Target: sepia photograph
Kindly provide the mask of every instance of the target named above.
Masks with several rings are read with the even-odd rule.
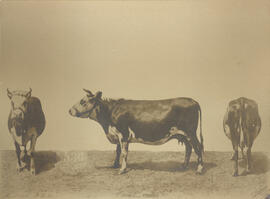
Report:
[[[11,199],[100,199],[142,199],[146,198],[161,199],[205,199],[270,199],[270,27],[270,0],[104,0],[100,1],[92,0],[1,0],[0,5],[0,192],[0,198]]]

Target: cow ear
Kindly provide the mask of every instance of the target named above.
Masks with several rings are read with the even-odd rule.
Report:
[[[32,89],[30,88],[29,92],[25,95],[27,99],[28,98],[32,96],[31,95]]]
[[[94,96],[92,92],[89,90],[83,88],[83,89],[87,94],[90,98],[91,97]]]
[[[11,100],[12,96],[12,91],[11,93],[7,87],[7,95]]]
[[[95,98],[100,99],[101,99],[102,95],[102,93],[103,92],[99,91],[95,94]]]

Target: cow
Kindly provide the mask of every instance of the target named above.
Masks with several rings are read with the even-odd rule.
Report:
[[[179,98],[159,100],[137,100],[115,99],[103,99],[101,90],[93,94],[91,91],[84,89],[86,96],[84,97],[69,110],[71,116],[82,118],[89,118],[97,122],[102,126],[107,138],[112,144],[116,144],[116,157],[113,166],[115,168],[119,168],[121,163],[121,167],[118,173],[122,174],[126,172],[126,168],[129,143],[140,143],[152,145],[160,145],[165,143],[172,139],[176,139],[180,142],[184,143],[186,148],[185,159],[183,166],[185,170],[188,166],[191,153],[193,148],[198,157],[197,162],[197,169],[196,173],[201,174],[203,171],[203,141],[201,119],[201,109],[199,104],[191,98]],[[200,117],[200,142],[198,139],[196,133]]]
[[[227,111],[224,117],[223,124],[224,131],[226,136],[231,140],[234,152],[232,158],[235,162],[234,163],[234,169],[233,176],[238,176],[238,148],[241,148],[243,158],[246,159],[246,168],[242,175],[250,173],[251,165],[251,150],[253,143],[255,139],[258,135],[260,131],[261,127],[261,120],[259,115],[257,103],[253,100],[244,97],[240,97],[240,98],[230,101],[228,106]]]
[[[25,168],[30,167],[30,171],[32,175],[36,175],[36,171],[33,152],[35,151],[35,147],[37,139],[42,133],[45,127],[45,117],[42,108],[40,100],[36,97],[31,96],[32,89],[30,87],[30,91],[22,91],[18,90],[10,92],[7,88],[7,94],[11,102],[11,110],[8,119],[8,128],[11,135],[14,141],[17,157],[17,171],[20,172]],[[27,150],[26,146],[29,141],[31,142],[29,150]],[[30,166],[27,163],[30,157]]]

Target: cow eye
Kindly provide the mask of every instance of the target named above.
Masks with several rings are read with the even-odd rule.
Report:
[[[83,101],[82,99],[80,102],[81,105],[84,105],[85,103],[84,99]]]
[[[23,103],[24,108],[27,104],[27,102],[23,102]]]

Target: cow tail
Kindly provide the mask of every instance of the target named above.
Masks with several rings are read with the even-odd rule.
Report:
[[[242,97],[240,100],[240,117],[239,121],[240,129],[240,144],[239,142],[240,148],[242,145],[242,148],[245,144],[244,134],[243,129],[243,123],[244,111],[245,107],[244,100]]]
[[[200,106],[199,105],[199,110],[200,124],[200,139],[202,150],[203,153],[204,151],[203,139],[202,130],[202,115]]]

